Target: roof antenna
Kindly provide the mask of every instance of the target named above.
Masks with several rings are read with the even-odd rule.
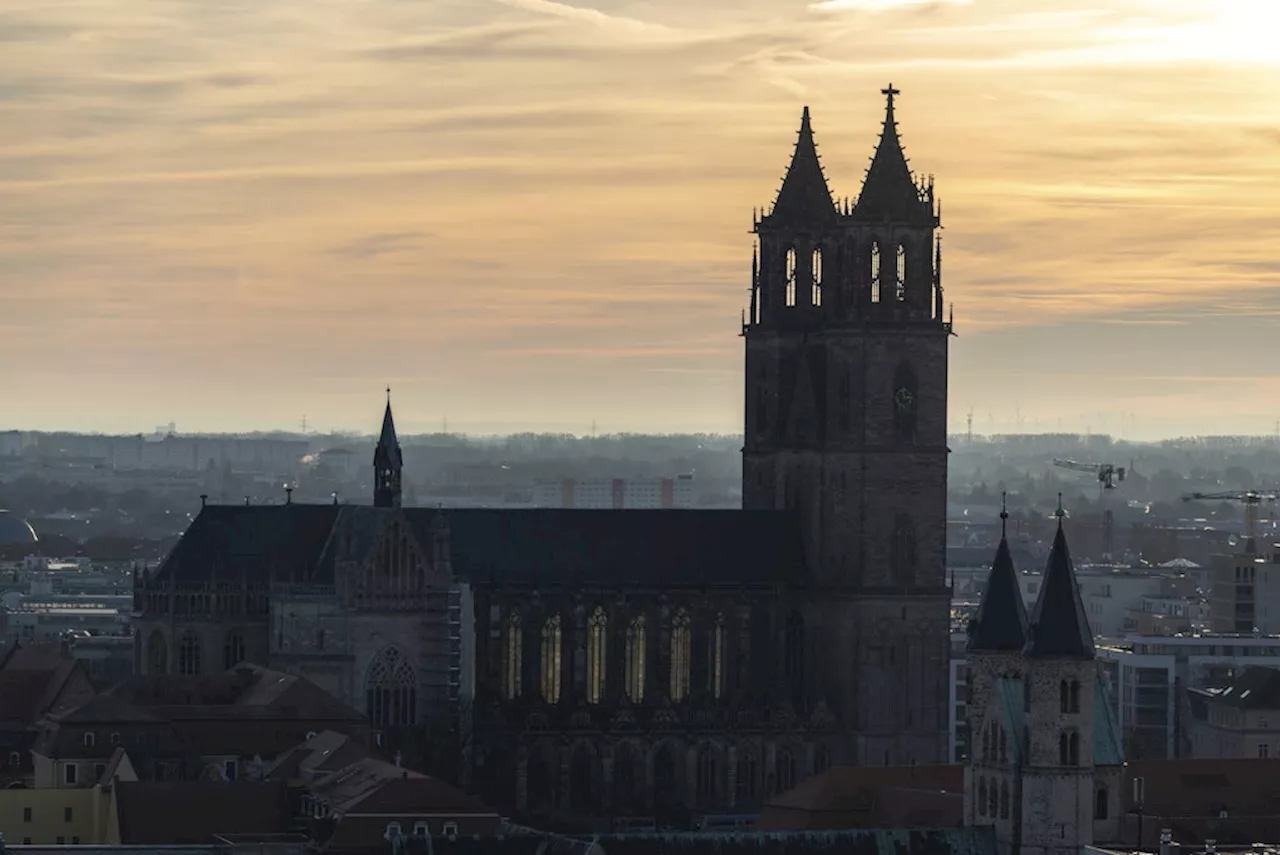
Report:
[[[285,486],[286,498],[286,504],[288,505],[292,504],[292,500],[293,486]]]
[[[1002,540],[1006,538],[1007,534],[1007,521],[1009,517],[1007,509],[1007,492],[1002,491],[1002,508],[1000,512]]]
[[[249,506],[250,504],[250,497],[249,495],[245,495],[244,500],[245,498],[245,506]]]
[[[1061,531],[1062,527],[1062,521],[1065,514],[1062,501],[1062,493],[1058,492],[1058,505],[1055,513],[1058,520],[1058,530]]]
[[[204,508],[207,504],[208,494],[202,493],[199,497],[201,501],[201,507]]]

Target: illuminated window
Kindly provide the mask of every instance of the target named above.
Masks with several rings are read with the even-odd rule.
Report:
[[[896,300],[904,303],[906,295],[906,247],[905,243],[900,243],[897,248],[896,275]]]
[[[823,260],[822,250],[820,247],[813,250],[811,261],[811,276],[812,280],[811,301],[813,306],[818,307],[822,306]]]
[[[670,680],[670,692],[672,701],[678,702],[687,699],[690,685],[690,618],[687,612],[682,609],[676,615],[673,621],[670,648],[671,675]]]
[[[543,699],[549,703],[558,703],[560,698],[561,680],[561,620],[559,615],[554,615],[543,625],[541,644],[541,691]]]
[[[796,252],[794,248],[788,248],[786,255],[786,283],[785,304],[788,308],[796,306],[797,290],[797,263]]]
[[[588,626],[587,651],[587,701],[595,705],[603,700],[605,687],[606,661],[607,619],[604,609],[598,606],[591,615]]]
[[[879,303],[881,300],[881,251],[879,241],[872,241],[870,253],[870,279],[871,303]]]

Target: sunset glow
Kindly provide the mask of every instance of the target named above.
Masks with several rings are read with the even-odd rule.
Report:
[[[951,423],[959,431],[972,408],[975,430],[1103,430],[1155,437],[1192,433],[1270,433],[1277,419],[1280,295],[1280,5],[1265,0],[908,2],[904,0],[600,0],[570,4],[549,0],[320,0],[214,4],[192,0],[15,0],[0,11],[0,391],[2,427],[137,431],[174,420],[181,430],[295,429],[304,413],[313,427],[373,430],[389,382],[402,432],[550,430],[740,431],[742,354],[737,325],[751,270],[751,208],[771,204],[807,103],[832,191],[854,198],[880,128],[885,83],[900,87],[898,123],[913,169],[935,175],[943,212],[944,284],[960,336],[951,353]]]

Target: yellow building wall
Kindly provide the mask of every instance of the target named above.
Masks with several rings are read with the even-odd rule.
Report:
[[[0,789],[0,831],[8,844],[54,845],[59,844],[119,844],[119,838],[114,789],[94,788]]]

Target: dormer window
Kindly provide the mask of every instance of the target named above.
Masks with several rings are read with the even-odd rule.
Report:
[[[96,743],[96,735],[92,732],[85,732],[83,735],[83,743],[85,747],[94,747]]]

